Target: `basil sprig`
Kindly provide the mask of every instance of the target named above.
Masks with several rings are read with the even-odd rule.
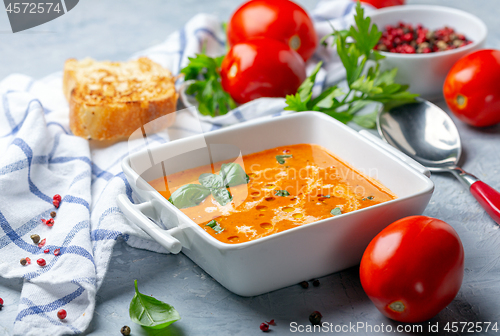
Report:
[[[137,280],[134,281],[135,289],[135,294],[129,306],[129,314],[132,321],[142,326],[157,329],[162,329],[177,321],[181,318],[179,314],[173,306],[158,300],[150,296],[142,294],[138,291]]]
[[[200,175],[199,180],[200,184],[209,189],[213,197],[219,204],[223,206],[232,201],[232,195],[226,188],[248,183],[249,178],[242,167],[236,163],[230,163],[226,164],[222,164],[219,175],[215,174],[207,174],[207,173]]]
[[[222,188],[224,185],[222,177],[220,175],[205,173],[200,175],[199,180],[200,184],[207,188],[211,189]]]
[[[171,198],[170,196],[169,201],[179,209],[191,207],[195,206],[201,203],[210,193],[210,189],[198,184],[187,184],[182,186],[172,193]]]
[[[201,203],[210,193],[220,205],[224,206],[232,201],[232,196],[227,188],[238,185],[248,183],[249,178],[242,167],[236,163],[229,163],[221,165],[221,170],[219,175],[206,173],[200,175],[198,181],[199,179],[200,184],[187,184],[181,187],[174,192],[168,200],[179,209],[191,207],[195,206]]]

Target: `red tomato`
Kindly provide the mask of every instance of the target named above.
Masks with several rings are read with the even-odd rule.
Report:
[[[403,5],[405,4],[405,0],[361,0],[361,2],[365,3],[370,4],[376,8],[380,8],[394,6]]]
[[[390,318],[401,322],[412,323],[425,321],[436,315],[452,301],[458,292],[462,282],[464,270],[464,253],[462,244],[458,235],[452,227],[443,221],[434,218],[423,216],[411,216],[396,221],[379,233],[370,243],[364,253],[360,267],[360,273],[361,283],[366,293],[381,313]]]
[[[306,78],[305,65],[301,57],[285,44],[275,40],[264,38],[259,38],[236,44],[229,51],[221,64],[221,84],[224,90],[229,93],[236,102],[242,104],[254,99],[265,97],[284,97],[289,94],[295,94],[298,88]]]
[[[471,125],[481,127],[494,125],[500,122],[500,86],[497,84],[500,77],[500,50],[479,50],[463,57],[452,67],[445,80],[443,91],[447,104],[451,111],[461,120]]]
[[[233,14],[228,24],[227,29],[228,41],[231,46],[255,37],[265,37],[278,40],[288,45],[300,54],[305,62],[313,55],[318,43],[318,39],[312,22],[307,13],[298,5],[288,0],[253,0],[245,3]]]

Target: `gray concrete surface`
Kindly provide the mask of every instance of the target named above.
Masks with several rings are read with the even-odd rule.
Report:
[[[121,242],[116,245],[105,281],[97,296],[97,305],[92,323],[86,332],[87,335],[120,335],[119,331],[122,325],[131,325],[133,335],[260,335],[259,324],[266,320],[275,319],[277,324],[269,335],[290,335],[290,322],[308,325],[308,315],[316,309],[323,314],[323,321],[341,325],[362,322],[374,325],[390,325],[394,328],[400,324],[385,318],[376,309],[364,293],[360,284],[357,267],[321,278],[321,287],[305,290],[297,285],[257,297],[243,298],[229,292],[183,255],[163,255],[131,248]],[[59,19],[22,33],[11,34],[5,11],[0,10],[0,79],[16,71],[38,78],[62,69],[63,62],[69,57],[123,60],[135,52],[159,43],[196,13],[204,12],[226,17],[243,1],[217,0],[161,0],[138,1],[81,0],[77,7]],[[422,325],[426,331],[429,324],[439,323],[440,333],[393,332],[389,334],[423,335],[452,334],[443,332],[444,325],[449,322],[500,322],[500,228],[488,217],[471,196],[451,175],[436,175],[431,177],[436,185],[436,191],[424,214],[445,220],[457,230],[464,244],[466,270],[463,285],[456,299],[436,317]],[[483,129],[475,129],[456,121],[464,144],[463,168],[500,190],[500,125]],[[165,330],[150,331],[133,324],[128,317],[128,306],[133,294],[133,279],[138,279],[141,291],[174,305],[183,319]],[[489,28],[488,47],[500,48],[500,26],[498,0],[443,0],[437,1],[409,0],[408,4],[422,3],[443,5],[463,9],[483,19]],[[22,280],[0,278],[0,295],[11,303],[0,312],[0,335],[9,335],[16,315]],[[299,0],[308,10],[315,6],[317,0]],[[346,334],[359,335],[370,335],[374,333],[360,331]],[[439,105],[446,109],[444,102],[440,101]]]

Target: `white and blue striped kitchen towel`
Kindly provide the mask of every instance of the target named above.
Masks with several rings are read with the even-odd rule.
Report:
[[[123,142],[103,146],[72,135],[69,129],[68,106],[62,93],[62,73],[56,73],[39,81],[23,75],[11,75],[0,82],[0,249],[2,257],[0,261],[0,276],[7,278],[24,278],[24,283],[17,315],[13,330],[14,335],[52,336],[83,333],[93,317],[96,293],[105,275],[112,249],[117,239],[123,239],[133,246],[160,252],[166,252],[125,218],[117,206],[116,199],[119,194],[125,194],[133,201],[132,191],[120,167],[120,162],[129,152],[129,143]],[[223,33],[219,19],[206,15],[197,15],[179,31],[172,34],[164,43],[134,56],[145,55],[167,67],[175,74],[187,63],[187,56],[193,56],[206,43],[208,54],[222,54],[225,50]],[[330,22],[337,28],[346,28],[350,23],[355,3],[347,0],[321,2],[312,14],[320,36],[331,31]],[[262,116],[281,112],[284,105],[282,98],[260,101],[243,106],[227,115],[214,120],[202,119],[204,131]],[[324,50],[315,55],[314,61],[325,60],[327,70],[319,80],[323,83],[337,80],[342,76],[338,60],[332,52]],[[49,219],[51,210],[57,212],[54,227],[49,227],[42,223],[42,219]],[[29,237],[36,233],[47,242],[41,249]],[[52,203],[54,194],[62,195],[61,207],[56,210]],[[63,307],[68,313],[66,320],[62,323],[55,314]],[[159,134],[152,138],[158,144],[169,141],[167,136]],[[22,266],[19,259],[31,257],[31,265]],[[39,258],[46,259],[46,266],[40,268],[35,261]],[[179,130],[189,129],[188,125],[176,124]],[[132,143],[138,150],[144,144]],[[54,256],[54,249],[60,249],[60,255]]]

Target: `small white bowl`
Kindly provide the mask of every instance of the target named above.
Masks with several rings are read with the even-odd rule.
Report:
[[[373,23],[383,30],[386,25],[395,25],[400,21],[414,25],[421,24],[425,27],[434,30],[447,26],[454,29],[458,33],[463,34],[473,43],[457,49],[426,54],[404,54],[385,52],[380,53],[387,57],[381,62],[381,69],[399,68],[396,78],[396,82],[410,85],[409,91],[419,94],[423,97],[429,99],[442,97],[442,89],[446,76],[451,68],[459,59],[473,51],[483,48],[487,34],[487,28],[483,21],[475,16],[464,11],[448,7],[425,5],[408,5],[386,8],[375,11],[370,15]]]

